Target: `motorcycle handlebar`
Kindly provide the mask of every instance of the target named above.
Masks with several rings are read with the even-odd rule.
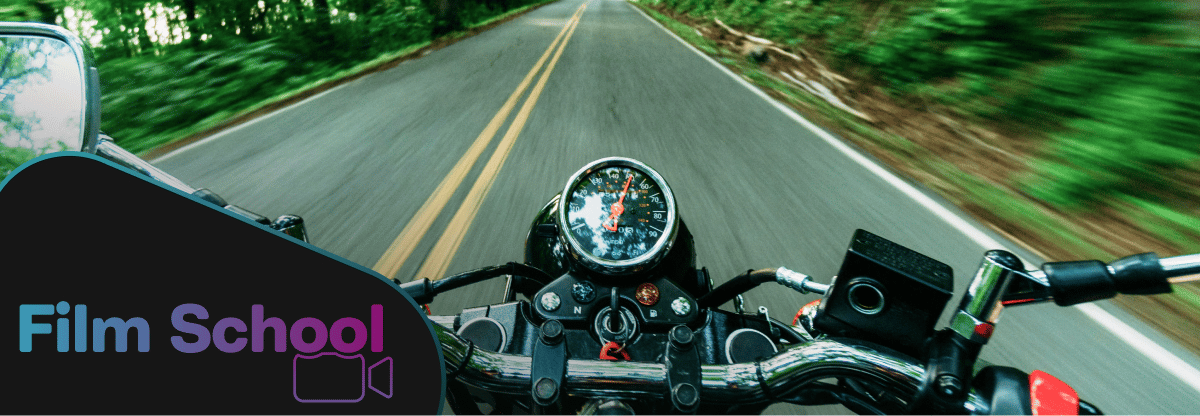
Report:
[[[191,194],[198,191],[177,178],[145,161],[115,144],[112,138],[104,133],[100,133],[99,140],[96,150],[97,155],[143,174],[149,177],[186,193]]]
[[[1094,260],[1045,263],[1040,270],[1026,273],[1032,280],[1045,288],[1043,292],[1061,307],[1113,297],[1117,294],[1138,295],[1169,293],[1173,283],[1189,280],[1188,276],[1200,273],[1200,255],[1195,254],[1160,259],[1155,253],[1143,253],[1116,260],[1107,264]]]
[[[858,345],[852,340],[814,340],[782,351],[760,362],[728,365],[708,364],[701,366],[700,398],[702,402],[744,405],[785,402],[799,394],[806,384],[837,375],[852,374],[877,381],[896,390],[900,397],[913,397],[924,377],[924,367],[908,358],[877,350],[866,344]],[[431,316],[449,373],[466,384],[492,392],[511,394],[530,394],[532,357],[474,349],[445,325],[453,325],[453,317]],[[663,363],[568,359],[562,390],[567,394],[584,397],[599,397],[661,398],[668,394],[667,367]],[[964,414],[986,414],[989,407],[981,395],[972,390],[964,404]]]
[[[1189,255],[1184,255],[1160,259],[1161,266],[1170,278],[1180,277],[1200,274],[1200,254],[1193,254]]]
[[[302,218],[295,215],[281,215],[273,221],[265,217],[238,206],[229,204],[217,194],[205,188],[196,189],[177,178],[115,144],[114,139],[101,131],[95,151],[96,155],[125,167],[178,190],[195,196],[214,205],[283,233],[299,240],[307,242],[307,232]]]

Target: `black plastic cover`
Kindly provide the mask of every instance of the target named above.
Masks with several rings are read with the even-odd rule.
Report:
[[[478,319],[467,323],[459,331],[459,335],[464,339],[473,342],[477,348],[489,351],[496,352],[500,351],[504,345],[505,341],[505,335],[502,328],[496,321],[488,319]]]
[[[1032,406],[1028,374],[1012,367],[990,366],[980,371],[975,377],[972,384],[976,390],[989,404],[989,414],[996,415],[1032,415]]]
[[[772,356],[777,352],[769,337],[761,332],[752,330],[741,331],[731,335],[728,342],[729,348],[728,353],[731,363],[746,363],[758,361]]]
[[[953,273],[950,266],[861,229],[855,233],[837,277],[826,294],[814,321],[816,328],[832,336],[853,337],[881,344],[913,356],[920,356],[921,345],[932,333],[937,320],[952,295],[953,285]],[[875,309],[864,311],[862,307],[856,308],[850,298],[850,288],[858,284],[868,286],[878,293]]]
[[[933,290],[950,294],[953,288],[953,280],[952,269],[947,265],[924,255],[864,230],[858,229],[855,234],[849,249],[864,257],[920,283],[924,284]]]

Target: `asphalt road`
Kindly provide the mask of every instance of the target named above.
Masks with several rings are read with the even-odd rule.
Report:
[[[606,156],[633,156],[660,171],[675,191],[681,214],[695,235],[699,264],[707,266],[719,283],[750,268],[786,266],[826,281],[836,273],[854,230],[862,227],[953,266],[957,294],[963,291],[986,248],[878,175],[842,153],[650,21],[623,0],[590,0],[555,64],[492,183],[466,227],[451,221],[470,193],[498,146],[537,81],[535,77],[504,123],[437,214],[396,275],[407,281],[419,271],[448,227],[466,230],[446,269],[449,274],[522,259],[524,239],[533,216],[576,170],[591,161]],[[375,265],[476,140],[586,0],[561,0],[476,36],[344,86],[158,160],[154,163],[194,186],[211,188],[232,202],[269,217],[291,212],[305,217],[313,244],[368,267]],[[1028,371],[1041,369],[1059,377],[1108,414],[1195,414],[1200,407],[1200,393],[1074,308],[1040,305],[1008,309],[982,359]],[[773,288],[758,288],[746,295],[748,309],[766,305],[774,318],[789,322],[798,307],[815,298]],[[432,308],[438,315],[499,301],[501,281],[440,296]],[[1104,308],[1195,368],[1200,360],[1109,304]],[[830,413],[841,409],[778,406],[770,411]],[[1011,248],[1016,245],[985,231]]]

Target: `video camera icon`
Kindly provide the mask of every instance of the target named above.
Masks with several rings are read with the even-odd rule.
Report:
[[[367,388],[390,400],[394,393],[393,372],[393,360],[390,355],[367,367],[365,358],[360,354],[348,356],[333,352],[323,352],[315,355],[296,354],[293,361],[293,393],[296,400],[302,403],[356,403],[362,401],[366,396],[365,392]]]

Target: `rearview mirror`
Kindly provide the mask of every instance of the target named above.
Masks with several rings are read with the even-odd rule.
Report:
[[[60,27],[35,23],[0,22],[0,181],[26,161],[47,153],[62,151],[79,151],[95,153],[98,138],[99,118],[98,77],[90,51],[74,34]]]

